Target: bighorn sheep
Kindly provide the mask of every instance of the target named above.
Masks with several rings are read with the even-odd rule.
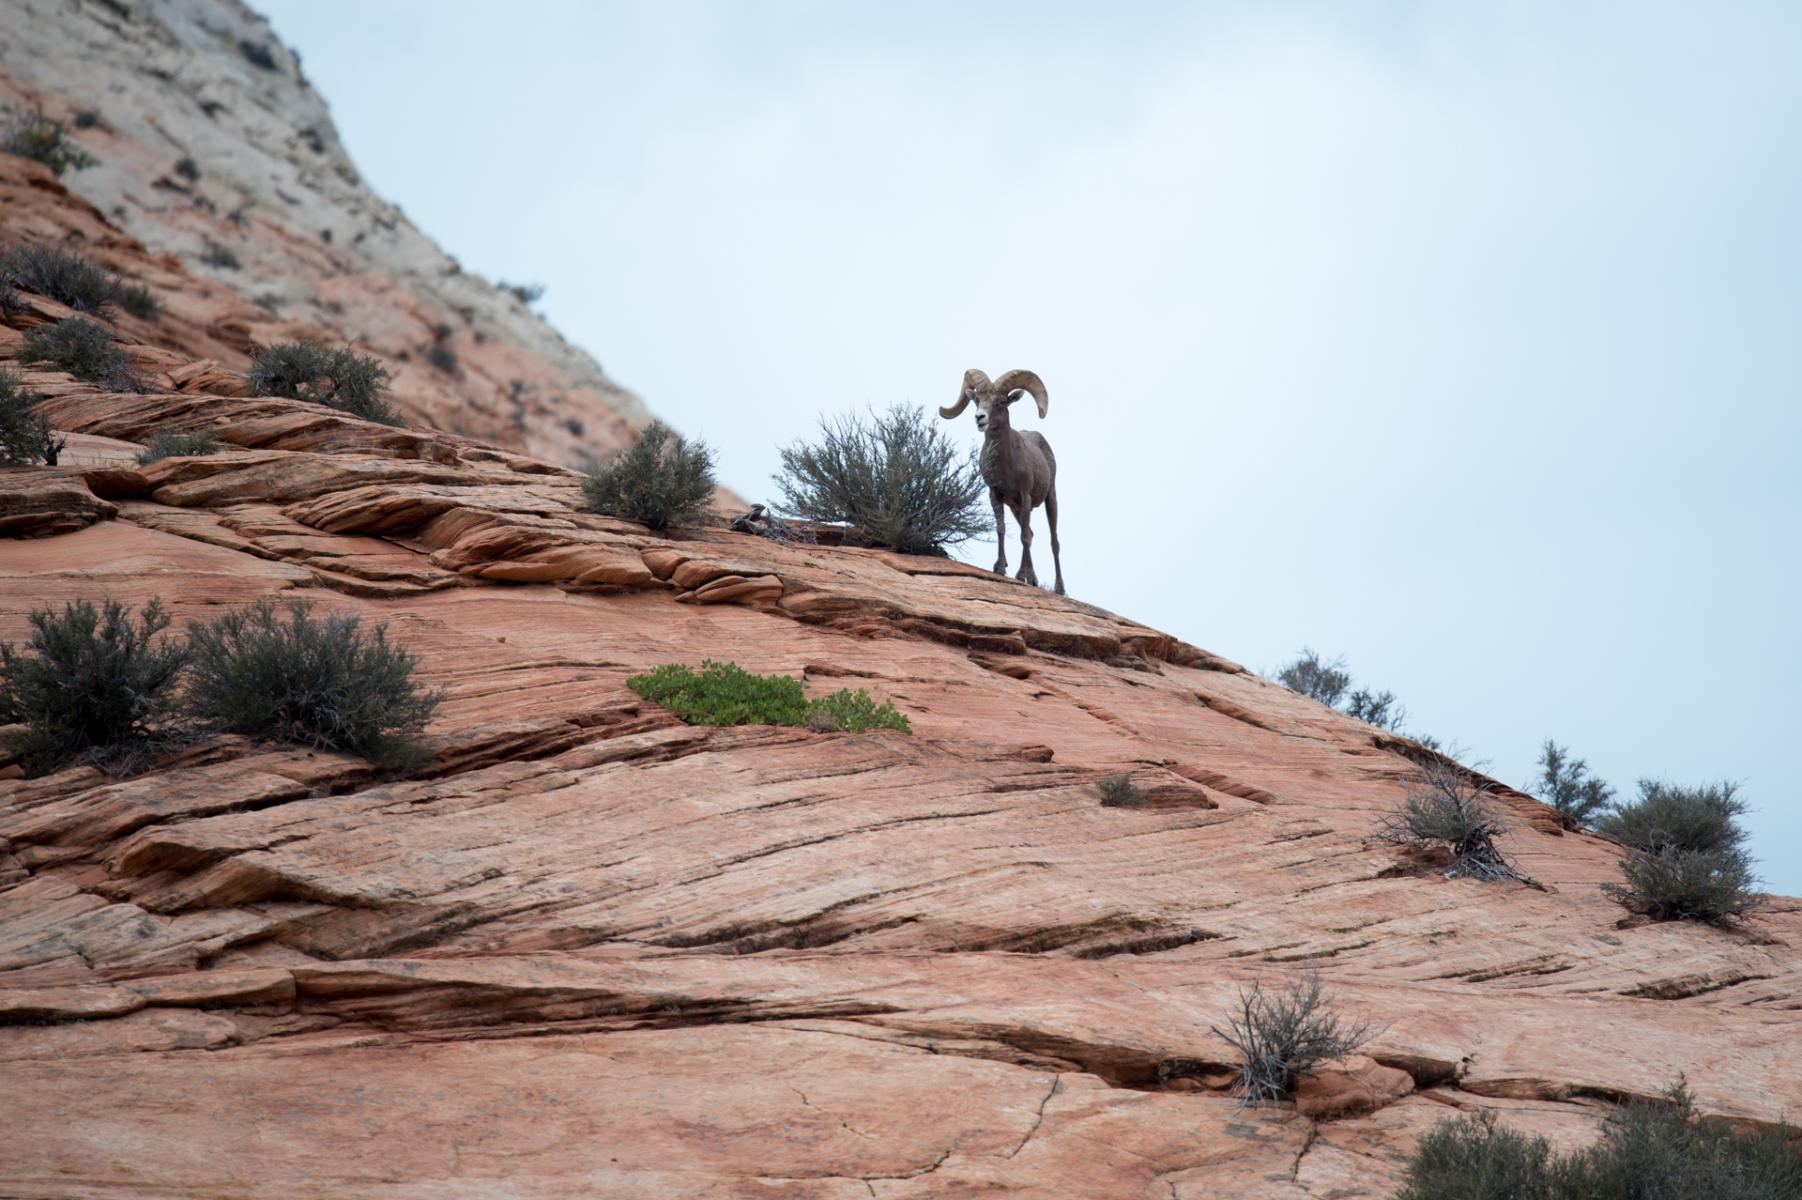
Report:
[[[975,423],[985,436],[980,455],[981,475],[988,486],[995,518],[998,555],[994,570],[1001,575],[1007,573],[1004,506],[1012,509],[1020,526],[1021,564],[1017,579],[1036,585],[1038,581],[1030,557],[1032,538],[1029,518],[1034,507],[1045,505],[1056,572],[1055,593],[1065,594],[1057,532],[1056,461],[1050,446],[1041,433],[1016,431],[1010,427],[1008,409],[1023,393],[1034,396],[1041,419],[1048,413],[1048,393],[1040,377],[1028,370],[1011,370],[992,381],[982,370],[966,370],[958,399],[953,406],[939,408],[941,417],[952,420],[973,402],[977,408]]]

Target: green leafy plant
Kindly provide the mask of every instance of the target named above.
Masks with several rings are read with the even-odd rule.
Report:
[[[19,466],[43,463],[54,465],[66,440],[57,435],[46,418],[34,411],[34,406],[42,397],[25,389],[20,377],[9,369],[0,367],[0,466]]]
[[[876,544],[913,554],[943,553],[943,548],[992,531],[992,516],[984,500],[986,490],[974,451],[964,452],[927,417],[923,409],[897,404],[886,413],[822,420],[818,442],[798,442],[780,452],[782,468],[776,479],[787,514],[811,520],[850,524]]]
[[[1597,831],[1623,842],[1629,849],[1620,861],[1623,883],[1602,885],[1605,892],[1623,906],[1658,920],[1690,919],[1716,923],[1745,916],[1764,903],[1738,818],[1748,810],[1731,782],[1689,789],[1644,779],[1637,800],[1616,805],[1593,823]]]
[[[1146,793],[1134,783],[1130,773],[1120,773],[1105,777],[1098,781],[1096,786],[1101,798],[1101,804],[1105,807],[1141,807],[1146,801]]]
[[[1525,789],[1580,824],[1589,824],[1610,805],[1615,793],[1607,783],[1590,775],[1586,760],[1570,758],[1568,750],[1548,738],[1543,745],[1538,762],[1540,777]]]
[[[69,170],[81,170],[97,165],[98,160],[68,138],[66,126],[61,122],[48,118],[40,111],[35,111],[14,119],[0,134],[0,151],[31,159],[46,166],[59,177]]]
[[[1336,1013],[1316,971],[1307,973],[1275,991],[1266,991],[1259,982],[1240,990],[1237,1010],[1228,1016],[1227,1028],[1213,1030],[1239,1052],[1242,1061],[1235,1092],[1246,1104],[1290,1097],[1302,1078],[1324,1063],[1348,1056],[1381,1032],[1369,1024],[1349,1022]]]
[[[891,729],[911,734],[909,720],[887,700],[878,706],[863,688],[854,693],[847,689],[809,700],[802,680],[786,675],[756,675],[733,663],[705,660],[699,672],[683,664],[665,664],[627,679],[627,686],[641,697],[659,704],[690,724],[729,726],[752,724],[802,726],[822,732],[863,732],[873,729]]]
[[[1700,1119],[1681,1080],[1658,1101],[1632,1101],[1611,1112],[1595,1145],[1559,1156],[1542,1137],[1524,1135],[1501,1126],[1492,1112],[1446,1119],[1418,1141],[1397,1200],[1791,1200],[1802,1195],[1802,1146],[1792,1133],[1770,1130],[1737,1132],[1724,1122]]]
[[[219,443],[215,432],[209,429],[187,433],[164,432],[153,435],[146,444],[146,448],[137,455],[137,462],[143,466],[170,457],[191,457],[212,455],[218,451]]]
[[[174,686],[188,654],[186,647],[159,636],[171,621],[157,599],[145,604],[135,623],[124,605],[107,598],[98,609],[86,599],[68,603],[60,614],[48,607],[31,612],[32,633],[22,649],[0,644],[0,722],[25,726],[13,747],[28,772],[40,774],[86,752],[104,759],[147,744],[173,710]]]
[[[186,704],[191,713],[213,728],[358,754],[383,765],[412,766],[426,757],[417,739],[443,697],[414,679],[418,658],[387,639],[385,623],[365,631],[357,615],[340,613],[314,618],[310,601],[291,601],[281,607],[267,598],[188,629],[194,664]]]
[[[84,318],[72,318],[50,325],[40,326],[25,335],[19,354],[21,360],[28,363],[42,363],[67,372],[78,379],[118,392],[136,392],[142,387],[111,331]]]
[[[698,523],[709,513],[715,484],[713,453],[702,441],[688,442],[658,420],[645,427],[634,444],[583,482],[583,496],[588,509],[597,513],[641,522],[654,530]]]
[[[348,347],[330,348],[307,342],[290,342],[272,345],[256,353],[246,379],[253,394],[289,398],[323,405],[383,424],[399,424],[399,416],[383,398],[389,376],[385,367],[374,357],[359,355]]]

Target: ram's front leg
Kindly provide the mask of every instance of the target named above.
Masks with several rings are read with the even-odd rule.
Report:
[[[1006,507],[999,491],[991,488],[991,499],[995,522],[997,550],[997,559],[993,569],[996,574],[1006,575],[1008,567],[1005,549],[1005,519]]]

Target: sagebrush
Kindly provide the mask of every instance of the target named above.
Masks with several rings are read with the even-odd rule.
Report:
[[[703,442],[684,439],[658,420],[644,428],[635,442],[607,465],[596,469],[583,483],[584,504],[593,512],[641,522],[654,530],[697,524],[709,516],[715,484],[713,451]]]
[[[692,725],[729,726],[756,724],[805,727],[821,732],[864,732],[874,729],[891,729],[911,734],[911,724],[888,699],[879,704],[863,689],[844,689],[826,696],[808,699],[802,680],[788,675],[756,675],[733,663],[705,660],[698,672],[683,664],[666,664],[628,679],[627,686],[640,696],[657,703]]]
[[[1096,783],[1103,807],[1140,807],[1146,802],[1146,793],[1134,783],[1130,773],[1120,773],[1104,777]]]
[[[54,465],[65,442],[52,428],[47,418],[33,410],[42,397],[26,389],[19,375],[8,368],[0,367],[0,466],[21,466],[45,463]]]
[[[1603,890],[1624,907],[1657,920],[1691,920],[1724,922],[1747,915],[1764,903],[1739,819],[1748,809],[1735,784],[1726,782],[1696,787],[1683,787],[1643,779],[1637,800],[1617,804],[1594,821],[1595,830],[1623,842],[1628,850],[1619,863],[1623,882],[1603,885]]]
[[[1276,681],[1288,689],[1309,697],[1329,707],[1337,707],[1351,686],[1352,678],[1342,657],[1328,661],[1322,659],[1318,652],[1308,647],[1303,647],[1296,659],[1279,670],[1275,677]]]
[[[31,330],[25,336],[19,352],[20,359],[26,363],[43,364],[65,371],[76,378],[117,392],[137,392],[142,386],[113,334],[103,327],[84,318],[72,318]]]
[[[383,396],[390,376],[385,366],[374,357],[359,354],[349,347],[326,347],[314,343],[297,341],[272,345],[256,353],[246,379],[253,394],[294,399],[327,406],[367,420],[390,425],[400,424],[398,415]]]
[[[61,613],[47,607],[30,613],[32,633],[23,646],[0,645],[0,723],[23,725],[13,748],[28,773],[42,773],[84,753],[107,758],[147,744],[173,712],[175,684],[189,653],[184,645],[162,636],[170,621],[159,600],[147,602],[136,618],[119,602],[106,598],[99,607],[84,599],[66,604]]]
[[[137,455],[137,462],[142,466],[170,457],[191,457],[212,455],[218,451],[219,443],[216,434],[211,429],[185,433],[161,432],[153,435],[145,444],[145,449]]]
[[[59,177],[69,170],[80,170],[97,165],[97,160],[68,137],[66,127],[62,122],[47,117],[39,110],[12,118],[0,131],[0,151],[35,160],[43,164]]]
[[[1403,803],[1397,812],[1384,816],[1378,823],[1375,836],[1382,842],[1423,847],[1445,847],[1453,858],[1447,877],[1463,876],[1492,881],[1527,879],[1498,848],[1495,840],[1510,828],[1496,805],[1471,774],[1453,763],[1435,760],[1422,764],[1419,775],[1406,783]]]
[[[1680,1082],[1657,1101],[1633,1101],[1610,1112],[1597,1143],[1565,1155],[1555,1155],[1544,1138],[1520,1134],[1500,1124],[1492,1112],[1448,1118],[1419,1140],[1409,1162],[1406,1181],[1394,1200],[1795,1200],[1802,1195],[1802,1145],[1791,1132],[1768,1130],[1737,1132],[1724,1122],[1699,1119],[1688,1090]]]
[[[1227,1019],[1227,1028],[1213,1031],[1241,1054],[1240,1074],[1233,1091],[1246,1103],[1280,1100],[1291,1096],[1302,1078],[1324,1063],[1348,1056],[1381,1032],[1370,1024],[1350,1021],[1336,1013],[1317,973],[1309,972],[1274,991],[1265,990],[1260,981],[1239,992],[1238,1007]]]
[[[904,553],[930,554],[990,531],[992,519],[984,502],[986,491],[975,450],[963,451],[918,408],[898,404],[885,413],[822,419],[818,441],[798,442],[780,451],[782,469],[775,479],[787,514],[811,520],[852,525],[875,543]]]
[[[291,601],[281,606],[266,598],[209,622],[189,625],[192,665],[186,706],[193,715],[214,729],[351,752],[385,765],[409,765],[425,757],[417,739],[443,697],[414,679],[418,660],[411,652],[388,641],[385,623],[365,629],[358,616],[344,612],[315,617],[311,601]]]
[[[159,308],[154,298],[143,285],[132,285],[79,254],[56,246],[25,242],[0,252],[0,278],[23,290],[42,295],[79,312],[103,317],[117,305],[138,316],[153,318]]]

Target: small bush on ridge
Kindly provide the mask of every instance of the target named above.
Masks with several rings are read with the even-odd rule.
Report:
[[[69,169],[81,170],[97,165],[98,160],[68,138],[66,128],[62,122],[48,118],[40,110],[12,120],[0,136],[0,151],[35,160],[46,166],[59,178]]]
[[[257,353],[245,379],[255,395],[294,399],[327,406],[371,421],[392,425],[399,424],[399,417],[382,396],[389,378],[386,368],[374,357],[360,355],[348,347],[328,348],[307,341],[275,344]]]
[[[310,601],[291,601],[280,607],[266,598],[206,623],[189,625],[194,667],[187,697],[189,711],[216,729],[353,752],[385,765],[408,765],[424,756],[416,741],[443,696],[423,687],[413,677],[418,658],[387,640],[385,623],[365,631],[356,615],[336,613],[315,619]]]
[[[1717,922],[1744,916],[1764,903],[1738,820],[1748,809],[1733,783],[1719,783],[1691,789],[1643,779],[1637,800],[1616,805],[1593,823],[1597,831],[1626,843],[1628,852],[1620,862],[1624,883],[1603,885],[1603,891],[1623,906],[1658,920],[1690,919]]]
[[[1615,793],[1608,783],[1589,775],[1587,761],[1568,757],[1568,749],[1557,745],[1551,738],[1544,742],[1537,764],[1541,772],[1539,779],[1524,789],[1580,824],[1588,825],[1611,804]]]
[[[1498,1124],[1493,1112],[1444,1120],[1416,1143],[1405,1184],[1394,1200],[1793,1200],[1802,1194],[1802,1145],[1793,1134],[1766,1130],[1738,1133],[1723,1122],[1700,1120],[1681,1081],[1660,1101],[1627,1103],[1609,1114],[1597,1143],[1564,1156],[1554,1155],[1544,1137],[1522,1135]]]
[[[1395,844],[1425,846],[1443,845],[1451,850],[1453,861],[1447,877],[1466,876],[1490,881],[1527,880],[1495,845],[1494,840],[1509,828],[1494,805],[1467,772],[1453,764],[1433,761],[1422,766],[1420,779],[1407,783],[1404,801],[1399,811],[1384,817],[1377,826],[1377,840]]]
[[[52,325],[40,326],[26,334],[18,357],[27,363],[43,363],[67,372],[79,380],[94,383],[114,391],[132,392],[142,387],[111,331],[83,318],[71,318]]]
[[[173,686],[188,654],[186,647],[159,636],[170,622],[158,600],[145,604],[135,624],[124,605],[109,599],[98,609],[85,599],[67,604],[60,614],[46,607],[29,614],[33,632],[22,650],[0,644],[0,722],[22,724],[27,728],[15,747],[28,773],[39,774],[85,752],[108,754],[146,742],[173,707]]]
[[[1719,783],[1697,788],[1678,787],[1651,780],[1641,780],[1638,800],[1618,804],[1594,823],[1595,830],[1639,850],[1658,852],[1670,849],[1708,851],[1736,848],[1743,843],[1744,835],[1736,820],[1748,811],[1746,803],[1738,798],[1736,783]]]
[[[1305,646],[1296,659],[1278,672],[1276,681],[1288,689],[1309,697],[1327,706],[1336,708],[1350,687],[1352,680],[1342,657],[1329,661],[1323,661],[1317,652]]]
[[[104,315],[118,302],[127,286],[120,278],[79,254],[57,247],[24,242],[0,254],[0,272],[18,288],[48,297],[74,310],[95,315]]]
[[[854,693],[847,689],[809,700],[802,680],[786,675],[760,676],[744,670],[735,663],[705,660],[699,673],[683,664],[666,664],[627,679],[627,686],[640,696],[663,706],[687,723],[714,726],[757,724],[806,727],[819,732],[857,732],[887,728],[911,734],[910,722],[888,700],[878,706],[863,688]]]
[[[653,530],[698,523],[708,514],[715,485],[713,453],[702,441],[688,442],[660,421],[654,421],[643,430],[636,441],[606,466],[598,469],[582,484],[586,507],[600,514],[642,522]]]
[[[170,457],[206,456],[216,453],[219,448],[217,436],[211,429],[188,433],[158,433],[152,436],[146,444],[146,448],[137,455],[137,462],[142,466]]]
[[[1398,703],[1393,693],[1388,691],[1376,692],[1360,687],[1350,695],[1343,710],[1348,716],[1376,727],[1399,732],[1405,723],[1406,709]]]
[[[818,521],[850,524],[878,543],[904,553],[930,554],[990,531],[992,519],[975,451],[963,452],[918,408],[898,404],[884,414],[821,421],[821,439],[816,443],[798,442],[780,452],[782,471],[775,477],[787,514]]]
[[[1105,807],[1138,807],[1144,804],[1146,799],[1146,793],[1134,783],[1130,773],[1121,773],[1105,777],[1098,781],[1096,786],[1101,798],[1101,804]]]
[[[1321,1064],[1348,1056],[1380,1032],[1368,1024],[1350,1024],[1331,1011],[1331,999],[1324,991],[1317,972],[1309,972],[1277,991],[1265,991],[1260,982],[1240,991],[1238,1010],[1229,1016],[1227,1028],[1213,1030],[1239,1052],[1243,1060],[1234,1092],[1246,1103],[1284,1099],[1293,1093],[1301,1078]]]
[[[40,462],[54,464],[65,441],[56,435],[47,419],[31,410],[42,397],[25,389],[19,376],[9,369],[0,366],[0,466],[32,465]]]

